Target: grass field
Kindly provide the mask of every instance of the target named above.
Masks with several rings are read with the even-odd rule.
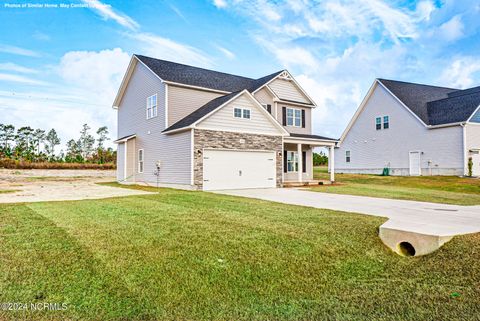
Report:
[[[474,319],[480,315],[480,234],[456,237],[439,251],[426,257],[408,258],[398,256],[385,247],[377,237],[377,228],[385,219],[360,215],[286,205],[207,193],[160,189],[158,194],[99,200],[0,205],[0,302],[47,303],[67,303],[67,309],[63,311],[24,312],[0,311],[0,319],[156,320],[160,319],[277,320],[425,320]]]
[[[337,184],[320,186],[312,188],[312,190],[322,192],[376,197],[431,202],[464,205],[480,205],[480,179],[467,178],[463,178],[452,176],[432,176],[410,177],[387,176],[356,174],[336,174],[335,177]],[[326,167],[314,167],[314,179],[329,180],[329,175]]]

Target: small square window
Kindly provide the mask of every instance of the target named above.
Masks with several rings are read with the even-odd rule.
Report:
[[[384,129],[388,129],[389,127],[389,116],[384,116],[383,119],[383,127]]]
[[[243,109],[243,118],[248,119],[250,119],[250,110],[248,109]]]
[[[238,108],[234,108],[234,117],[239,118],[243,117],[242,116],[242,109]]]
[[[382,118],[380,117],[376,117],[376,130],[381,130],[382,128]]]
[[[346,157],[346,162],[349,163],[350,163],[351,159],[351,153],[350,151],[346,151],[346,155],[345,153]]]

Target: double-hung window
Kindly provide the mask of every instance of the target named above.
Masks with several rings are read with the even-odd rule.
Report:
[[[287,108],[287,126],[291,126],[300,127],[302,119],[301,118],[301,109]]]
[[[380,117],[376,117],[376,130],[381,130],[382,128],[382,118]]]
[[[150,96],[147,99],[146,115],[148,120],[149,119],[155,117],[158,115],[157,98],[157,94]]]
[[[298,172],[298,153],[294,151],[287,151],[287,172]]]
[[[348,163],[350,163],[351,159],[351,153],[350,151],[346,151],[345,154],[347,164]]]
[[[234,108],[234,117],[237,118],[250,119],[251,117],[251,113],[250,109]]]
[[[388,129],[389,127],[389,116],[384,116],[383,119],[383,129]]]
[[[143,149],[139,149],[138,152],[138,173],[143,173],[144,171],[144,151]]]

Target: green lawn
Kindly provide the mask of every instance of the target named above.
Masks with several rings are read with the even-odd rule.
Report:
[[[312,188],[315,191],[340,194],[345,194],[386,198],[442,203],[464,205],[480,205],[480,179],[470,178],[463,178],[452,176],[432,176],[410,177],[388,176],[356,174],[335,174],[336,185],[325,185]],[[326,167],[314,167],[314,179],[329,180],[329,175]]]
[[[430,256],[414,258],[400,257],[385,247],[377,237],[377,229],[385,219],[206,193],[160,189],[158,194],[99,200],[0,205],[0,302],[49,303],[67,303],[67,310],[58,312],[24,312],[0,311],[0,319],[32,319],[156,320],[160,319],[289,320],[426,320],[473,319],[480,315],[480,234],[457,237]]]

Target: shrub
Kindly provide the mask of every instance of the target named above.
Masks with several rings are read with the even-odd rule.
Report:
[[[472,157],[469,157],[467,166],[468,168],[468,175],[470,178],[473,174],[473,162]]]
[[[79,169],[108,170],[112,170],[117,168],[114,163],[99,164],[95,163],[74,163],[52,162],[37,162],[21,161],[4,158],[0,160],[0,168],[13,169]]]

